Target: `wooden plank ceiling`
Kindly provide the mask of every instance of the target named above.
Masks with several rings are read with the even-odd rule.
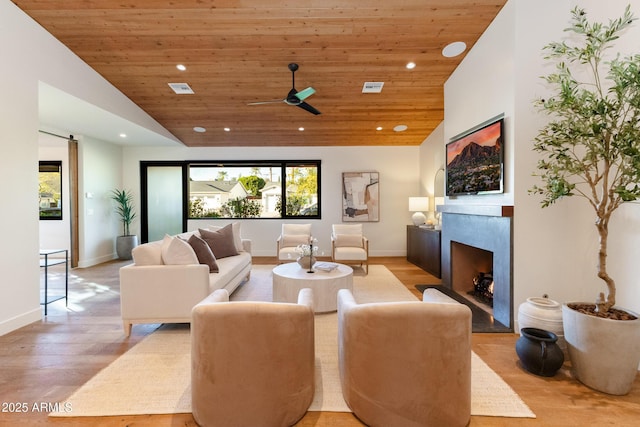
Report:
[[[90,0],[12,0],[18,6],[188,146],[302,146],[419,145],[443,119],[443,84],[465,55],[446,59],[441,50],[449,43],[461,41],[471,48],[507,0]],[[315,115],[295,106],[284,104],[246,105],[251,102],[284,99],[293,85],[288,63],[300,64],[295,76],[296,90],[312,86],[317,92],[305,100],[323,114]],[[187,83],[196,93],[187,95],[176,95],[167,83]],[[364,82],[385,82],[381,94],[363,94]],[[406,132],[394,132],[395,125],[407,125]],[[207,128],[205,133],[197,133],[193,129],[197,126]],[[417,65],[411,71],[404,66],[411,61]],[[185,64],[187,71],[178,71],[176,64]]]

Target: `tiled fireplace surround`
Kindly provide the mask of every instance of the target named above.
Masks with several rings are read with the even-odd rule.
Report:
[[[438,205],[438,211],[442,213],[441,249],[442,281],[443,285],[456,292],[462,294],[472,287],[471,280],[473,276],[484,269],[484,272],[493,271],[494,286],[493,305],[493,318],[513,330],[514,309],[513,296],[513,230],[512,226],[513,206],[455,205]]]

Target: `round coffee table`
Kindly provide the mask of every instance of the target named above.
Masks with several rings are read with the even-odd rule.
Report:
[[[353,268],[339,263],[331,272],[316,270],[310,274],[297,263],[293,262],[276,266],[273,270],[273,302],[297,303],[299,291],[304,288],[309,288],[313,289],[314,312],[319,313],[337,311],[337,294],[339,289],[353,289]]]

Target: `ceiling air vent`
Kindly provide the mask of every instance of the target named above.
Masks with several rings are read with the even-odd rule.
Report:
[[[362,93],[381,93],[384,82],[365,82],[362,91]]]
[[[168,83],[168,84],[176,94],[194,94],[194,92],[187,83]]]

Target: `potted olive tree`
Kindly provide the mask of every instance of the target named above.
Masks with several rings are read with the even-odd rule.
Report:
[[[117,237],[116,242],[116,253],[120,259],[132,259],[131,251],[138,245],[138,236],[130,234],[130,226],[136,215],[133,205],[133,197],[132,193],[124,189],[116,189],[111,192],[111,199],[115,201],[116,205],[115,209],[122,223],[123,234]]]
[[[538,132],[533,149],[542,155],[535,174],[542,184],[532,187],[531,192],[543,196],[542,207],[548,207],[564,197],[577,196],[586,200],[586,204],[593,212],[599,240],[597,275],[606,284],[606,294],[602,291],[594,302],[563,304],[564,331],[574,374],[581,382],[597,390],[622,396],[630,391],[640,363],[640,321],[635,313],[616,307],[616,285],[607,268],[608,227],[614,213],[624,202],[639,199],[640,192],[640,54],[624,57],[615,54],[605,59],[605,53],[636,19],[628,6],[622,16],[605,24],[588,22],[585,10],[576,7],[572,11],[571,26],[565,30],[573,34],[571,45],[566,41],[551,43],[544,47],[545,59],[556,60],[556,71],[544,78],[553,91],[549,98],[536,100],[537,107],[549,116],[549,122]]]

